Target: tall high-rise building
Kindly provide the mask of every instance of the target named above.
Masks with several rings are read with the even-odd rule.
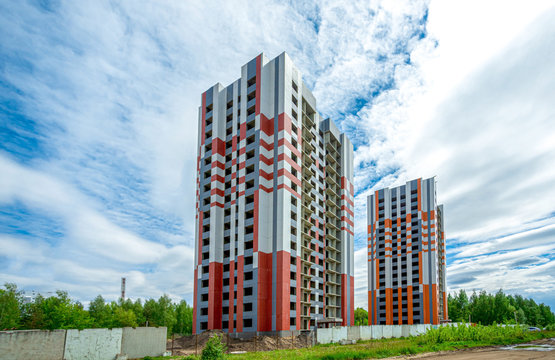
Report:
[[[318,321],[334,321],[347,325],[354,325],[353,147],[346,135],[341,133],[330,119],[323,119],[316,110],[316,100],[302,80],[301,74],[284,52],[269,62],[262,53],[241,68],[241,77],[225,88],[218,83],[202,94],[202,101],[199,111],[199,127],[197,169],[194,304],[193,332],[198,333],[208,329],[223,329],[233,333],[267,332],[287,334],[293,331],[314,328]]]
[[[445,238],[443,226],[443,205],[437,205],[435,178],[412,180],[401,186],[381,189],[368,197],[368,286],[369,324],[385,325],[402,324],[438,324],[448,318],[445,277]]]

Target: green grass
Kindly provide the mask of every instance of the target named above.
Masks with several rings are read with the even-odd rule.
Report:
[[[465,348],[487,346],[516,344],[544,338],[555,337],[555,331],[529,332],[519,328],[504,328],[492,326],[477,326],[475,327],[444,327],[429,330],[426,334],[418,337],[361,341],[352,345],[343,345],[333,344],[319,345],[309,348],[270,351],[266,352],[252,352],[244,354],[234,354],[226,356],[230,360],[273,360],[277,359],[296,360],[336,360],[381,358],[430,352],[456,350]],[[187,360],[197,359],[194,357],[171,357],[172,359]],[[161,357],[156,359],[170,359]]]

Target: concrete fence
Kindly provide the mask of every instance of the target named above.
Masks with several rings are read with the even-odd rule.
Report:
[[[166,350],[167,327],[144,327],[139,328],[90,329],[80,330],[58,330],[50,331],[44,330],[0,331],[0,360],[25,360],[29,359],[40,360],[74,360],[78,359],[99,360],[120,360],[141,358],[147,356],[162,356]]]
[[[316,339],[317,343],[322,344],[348,342],[352,342],[360,340],[366,340],[386,338],[397,338],[402,337],[417,336],[424,333],[434,325],[428,324],[417,325],[382,325],[360,326],[343,327],[323,328],[316,330]]]

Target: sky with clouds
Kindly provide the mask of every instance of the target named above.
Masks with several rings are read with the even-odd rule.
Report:
[[[201,93],[217,82],[227,85],[240,76],[240,67],[263,51],[269,59],[287,51],[317,98],[320,113],[331,118],[349,135],[355,147],[355,245],[356,305],[366,307],[366,196],[379,187],[399,185],[412,178],[437,176],[439,201],[444,204],[448,251],[447,281],[450,292],[459,289],[516,292],[555,307],[555,100],[555,1],[462,1],[170,1],[147,2],[121,1],[0,1],[0,278],[0,282],[16,282],[20,288],[47,293],[61,288],[85,303],[100,294],[111,300],[118,297],[120,276],[127,277],[127,294],[133,298],[158,297],[164,293],[191,301],[193,288],[194,200],[197,113]]]

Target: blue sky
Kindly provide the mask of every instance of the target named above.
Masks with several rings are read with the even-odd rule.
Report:
[[[160,2],[58,1],[0,2],[0,261],[0,282],[16,282],[22,289],[49,292],[61,288],[85,303],[100,294],[111,300],[118,296],[120,276],[127,277],[128,295],[133,298],[158,297],[165,292],[175,299],[192,300],[194,201],[197,111],[201,93],[218,81],[225,85],[239,77],[240,67],[263,51],[270,59],[287,50],[315,94],[321,114],[332,117],[355,144],[355,170],[356,305],[366,307],[366,195],[380,187],[398,185],[411,178],[437,176],[439,201],[445,204],[448,245],[448,288],[519,293],[555,307],[555,107],[552,96],[555,90],[553,2],[522,3],[465,1],[365,1],[325,2],[169,1]]]

